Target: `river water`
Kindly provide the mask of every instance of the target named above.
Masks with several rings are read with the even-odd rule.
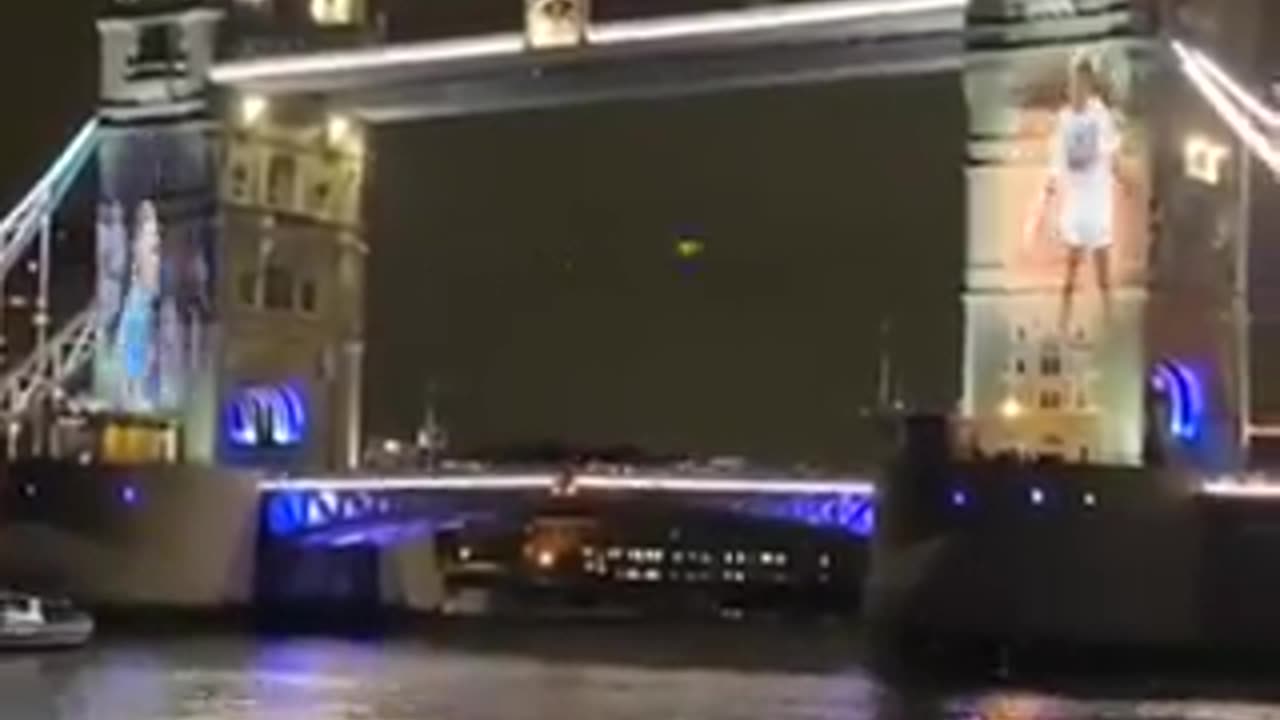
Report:
[[[824,626],[754,628],[730,625],[718,627],[494,627],[425,632],[375,640],[256,638],[231,634],[182,635],[105,638],[87,650],[39,656],[0,655],[0,720],[525,720],[529,719],[604,720],[1251,720],[1280,717],[1280,705],[1222,688],[1178,692],[1137,674],[1122,680],[1038,683],[1034,689],[1015,683],[944,683],[921,674],[891,680],[866,668],[846,627]],[[1256,681],[1251,686],[1266,691],[1270,683]]]

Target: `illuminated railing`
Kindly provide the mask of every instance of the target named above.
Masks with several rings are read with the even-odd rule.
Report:
[[[32,189],[0,221],[0,280],[4,277],[42,230],[46,230],[49,217],[61,202],[65,194],[95,151],[100,137],[98,120],[94,118],[85,123]]]
[[[778,478],[730,478],[714,476],[600,475],[579,475],[566,482],[557,474],[548,472],[544,474],[503,475],[495,474],[383,477],[284,478],[264,480],[258,483],[258,492],[309,491],[466,491],[551,490],[555,489],[708,494],[825,495],[872,495],[875,491],[873,483],[862,479],[840,479],[824,481]]]
[[[258,491],[263,493],[297,491],[334,492],[357,491],[496,491],[519,490],[549,490],[556,484],[556,478],[553,474],[537,475],[476,475],[441,476],[297,478],[263,480],[258,483]]]
[[[95,307],[90,305],[64,324],[46,344],[29,355],[15,368],[0,379],[0,413],[11,421],[25,414],[31,409],[33,400],[43,393],[56,393],[85,366],[92,354],[97,328]]]
[[[1204,53],[1176,40],[1172,45],[1183,73],[1193,86],[1244,145],[1276,174],[1280,176],[1280,143],[1269,136],[1269,132],[1280,128],[1280,115],[1249,93]]]
[[[432,528],[470,517],[493,515],[501,505],[502,493],[525,495],[532,492],[544,498],[589,492],[608,493],[681,495],[680,503],[723,511],[738,516],[779,521],[846,533],[858,537],[869,537],[875,525],[875,493],[873,483],[856,479],[817,481],[807,479],[670,476],[583,475],[570,478],[551,472],[540,474],[493,474],[355,478],[351,477],[278,479],[260,481],[258,488],[263,498],[264,528],[274,537],[293,539],[303,543],[334,544],[373,542],[372,538],[406,539],[420,536]]]

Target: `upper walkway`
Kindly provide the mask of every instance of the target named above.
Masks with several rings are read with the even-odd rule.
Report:
[[[957,69],[960,61],[967,0],[832,0],[590,24],[582,46],[552,50],[530,50],[523,33],[511,32],[444,40],[392,44],[224,62],[212,68],[213,82],[259,95],[307,95],[324,97],[335,110],[353,113],[370,122],[387,122],[598,101],[674,96],[722,90],[830,81],[854,77],[930,73]]]

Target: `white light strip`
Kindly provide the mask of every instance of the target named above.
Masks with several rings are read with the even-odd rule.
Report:
[[[519,33],[504,33],[471,38],[387,46],[378,48],[347,51],[316,53],[255,60],[236,61],[220,64],[211,69],[210,78],[217,84],[231,84],[269,80],[279,80],[327,73],[382,69],[410,65],[425,65],[468,60],[477,60],[516,55],[525,49],[525,38]]]
[[[688,493],[743,493],[809,495],[871,495],[875,493],[874,483],[859,479],[815,481],[776,479],[706,478],[663,476],[630,476],[584,475],[573,478],[573,486],[580,490],[681,492]],[[258,492],[300,491],[385,491],[408,490],[464,490],[487,491],[521,489],[552,489],[560,483],[558,475],[484,475],[350,478],[286,478],[259,481]]]
[[[968,0],[864,0],[857,2],[828,2],[786,6],[761,7],[748,11],[730,11],[603,24],[587,28],[588,43],[607,46],[760,32],[784,30],[799,27],[965,9]]]
[[[964,10],[968,0],[845,0],[841,2],[819,2],[727,12],[702,13],[643,20],[618,21],[591,26],[586,31],[588,44],[604,46],[619,46],[697,37],[705,38],[770,30],[781,30],[832,23],[899,17],[934,12]],[[526,51],[526,39],[522,33],[503,33],[472,38],[397,45],[375,48],[228,62],[215,66],[209,74],[218,85],[283,80],[333,72],[349,72],[514,56]]]
[[[778,479],[749,479],[629,476],[584,475],[575,478],[574,485],[580,489],[701,493],[741,493],[823,495],[838,494],[871,495],[875,492],[873,483],[855,479],[817,482],[813,481]]]
[[[1244,484],[1224,482],[1215,482],[1202,486],[1202,494],[1217,497],[1235,498],[1239,499],[1280,500],[1280,483],[1272,484]]]
[[[1270,128],[1280,129],[1280,113],[1264,103],[1237,82],[1206,54],[1198,49],[1193,49],[1192,55],[1203,70],[1214,80],[1221,85],[1249,112]]]
[[[297,491],[383,491],[406,490],[464,490],[487,491],[523,489],[550,489],[557,480],[553,475],[487,475],[345,478],[290,478],[259,481],[258,492]]]
[[[74,170],[77,161],[82,161],[93,143],[98,139],[99,122],[96,117],[86,122],[40,179],[27,194],[0,223],[0,231],[7,231],[24,214],[41,199],[46,192],[69,170]]]
[[[1280,438],[1280,425],[1270,425],[1250,424],[1245,429],[1246,435],[1253,438],[1276,439]]]
[[[1180,59],[1183,72],[1216,111],[1222,119],[1252,151],[1262,159],[1274,173],[1280,174],[1280,151],[1270,143],[1269,139],[1211,82],[1205,71],[1187,49],[1179,42],[1174,41],[1174,49]]]

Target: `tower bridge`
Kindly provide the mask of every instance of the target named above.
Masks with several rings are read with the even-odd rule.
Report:
[[[1255,398],[1250,294],[1252,198],[1268,192],[1280,165],[1276,103],[1256,92],[1261,40],[1240,28],[1264,28],[1265,2],[1225,13],[1215,2],[1108,2],[1080,0],[829,0],[656,18],[594,22],[583,0],[569,0],[553,18],[529,0],[524,31],[399,44],[380,41],[372,2],[136,2],[115,3],[98,22],[102,41],[101,106],[28,194],[0,221],[0,280],[32,251],[40,268],[34,353],[0,377],[0,403],[12,449],[67,452],[74,443],[48,421],[71,402],[98,419],[84,459],[168,466],[162,473],[246,476],[209,492],[257,519],[254,532],[304,544],[377,544],[505,503],[543,502],[569,491],[599,499],[651,498],[862,535],[870,532],[874,492],[865,482],[584,474],[565,487],[555,476],[378,478],[360,469],[365,261],[377,246],[365,237],[362,200],[369,173],[369,125],[480,113],[923,73],[955,73],[969,101],[963,398],[947,432],[956,455],[1050,458],[1072,470],[1174,468],[1216,477],[1247,465],[1250,444],[1273,433]],[[86,308],[68,319],[49,316],[53,225],[76,176],[90,166],[98,171],[97,286]],[[1032,484],[1018,507],[1040,508],[1058,497],[1083,514],[1108,501],[1092,481],[1059,491]],[[985,490],[957,481],[929,492],[954,512],[981,504]],[[1081,210],[1076,182],[1094,165],[1102,187]],[[211,550],[229,564],[244,541],[237,535]],[[175,488],[140,482],[140,497],[170,497]],[[165,500],[166,514],[198,513],[196,506]],[[1243,496],[1215,482],[1216,496]]]

